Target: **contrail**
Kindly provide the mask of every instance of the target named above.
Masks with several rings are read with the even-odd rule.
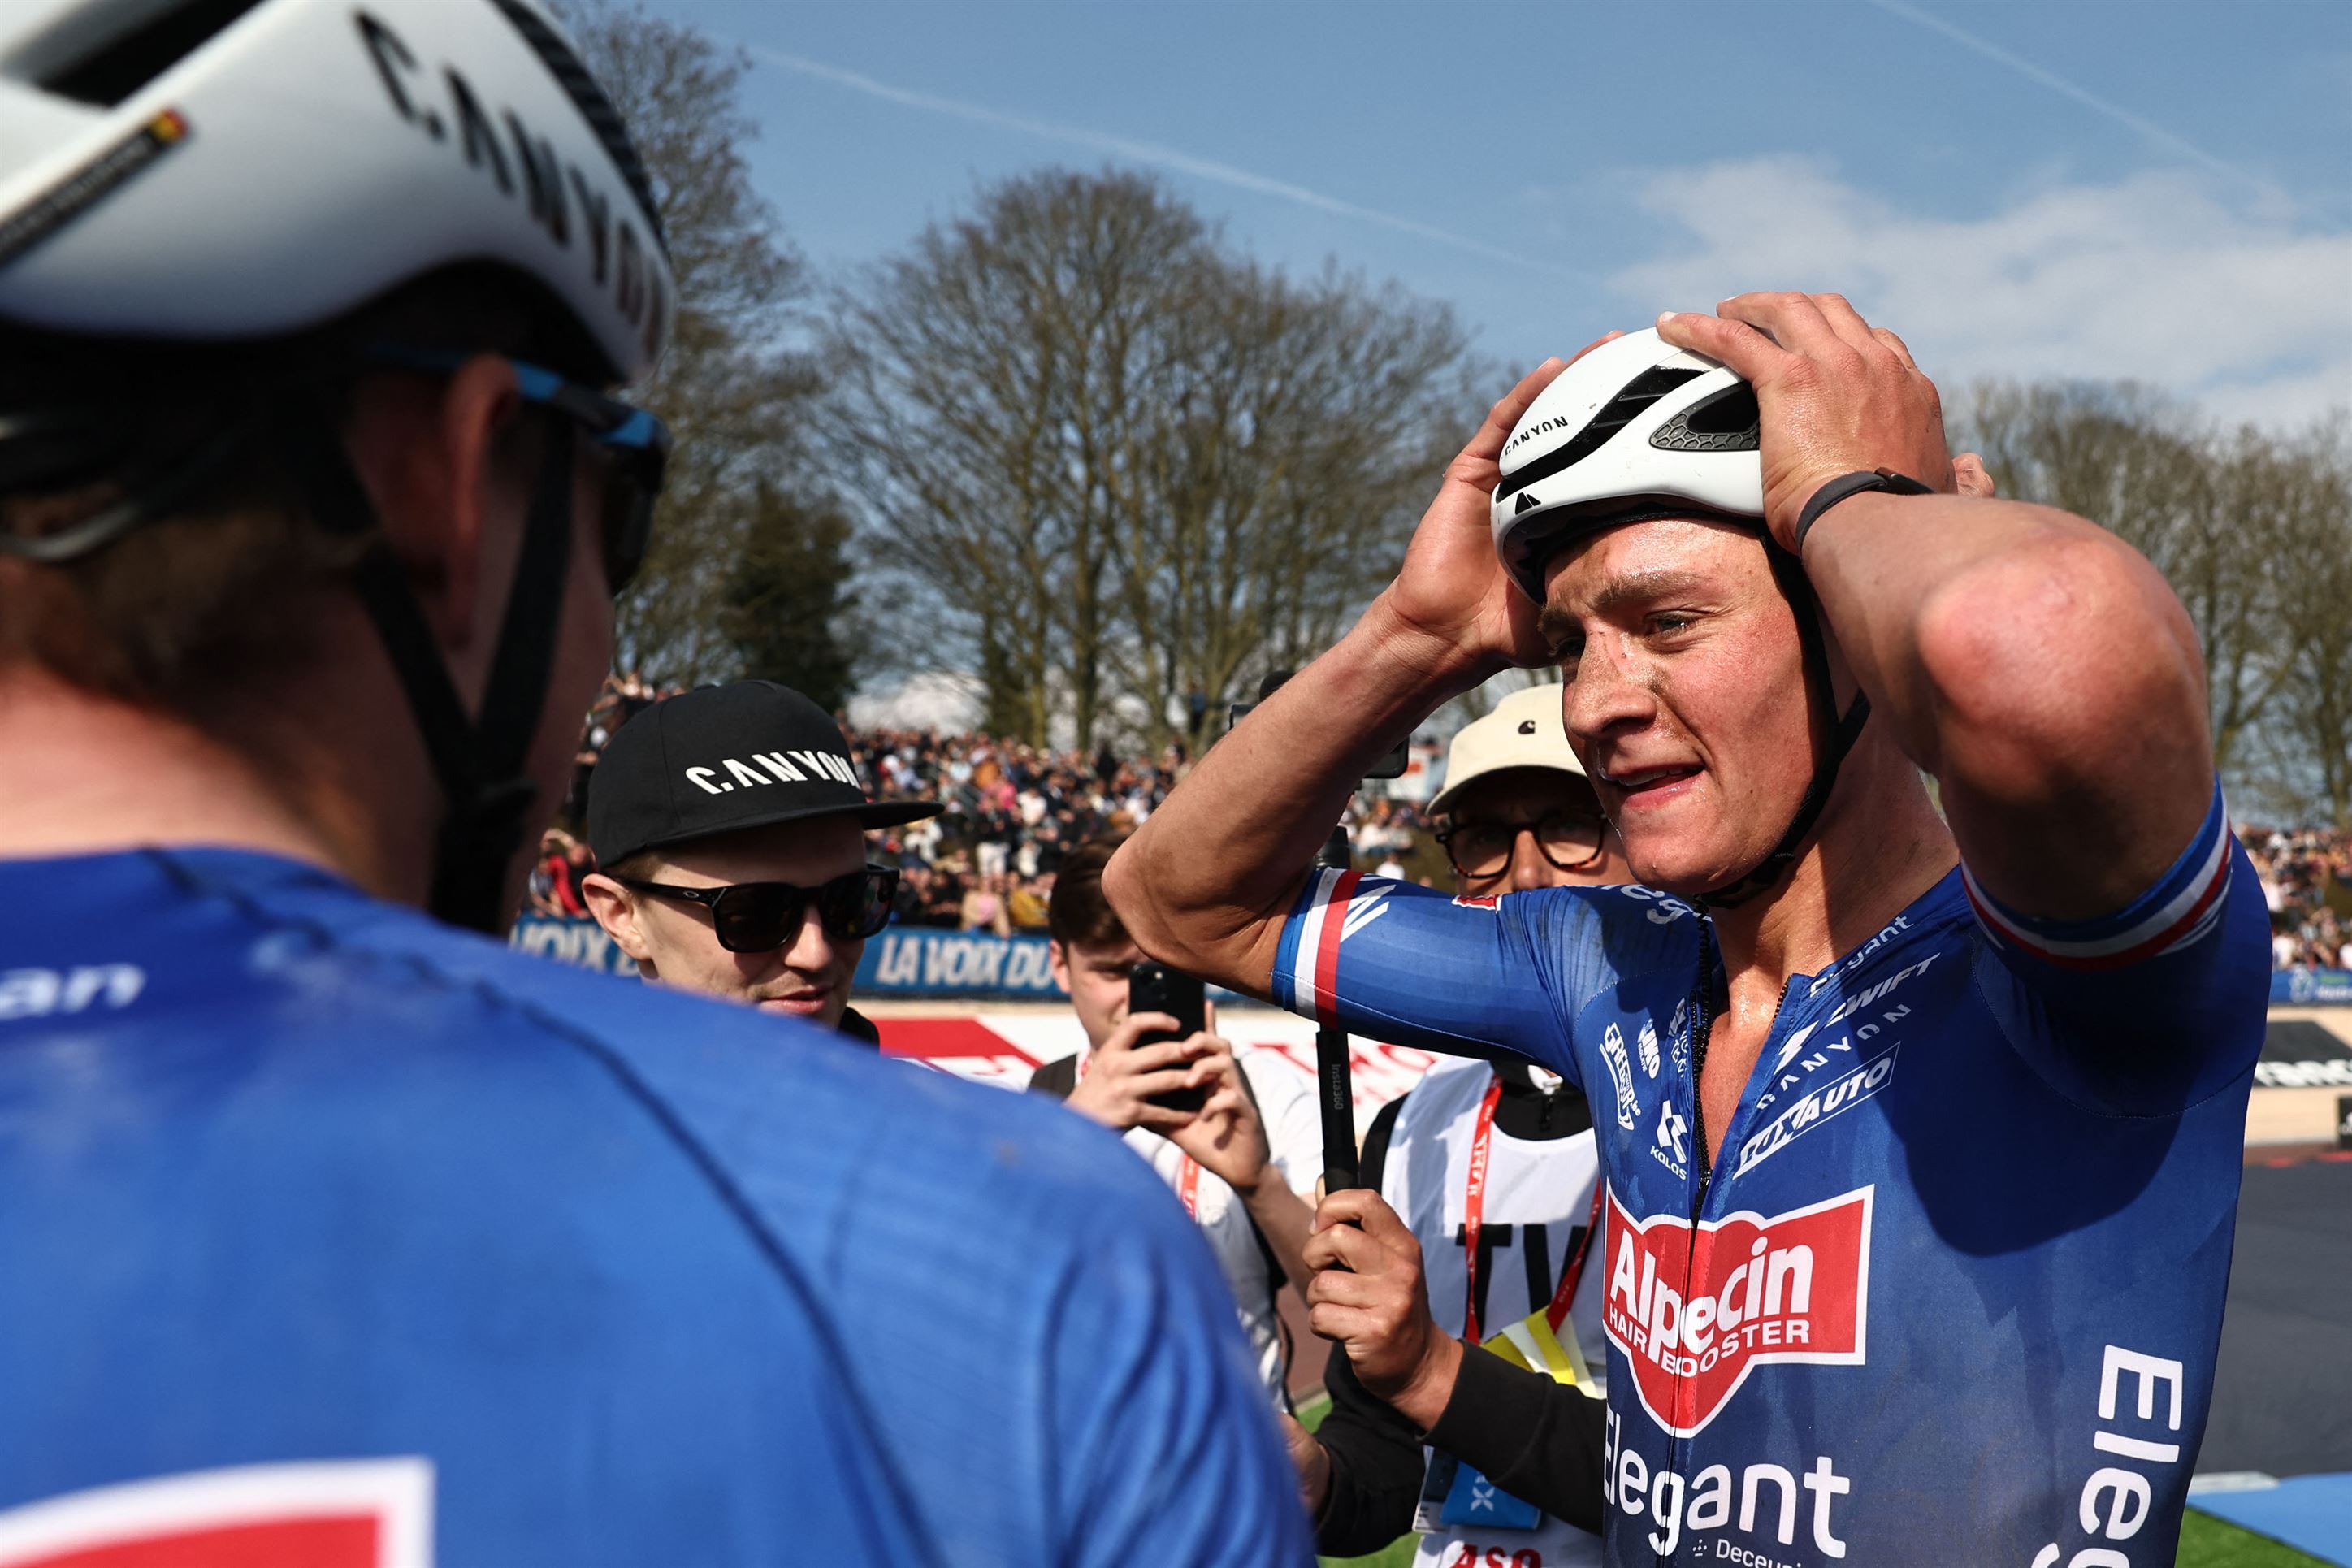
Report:
[[[2231,163],[2145,118],[1903,0],[1864,0],[1878,9],[1942,36],[1986,58],[1995,61],[2122,124],[2149,141],[2212,171],[2251,185],[2265,195],[2278,196],[2284,194],[2267,179]]]
[[[1279,180],[1160,145],[1101,132],[1014,114],[982,105],[897,87],[853,71],[754,44],[747,51],[761,61],[898,104],[1092,150],[1407,233],[1496,261],[1559,277],[1584,279],[1585,273],[1514,252],[1418,220],[1354,204]]]

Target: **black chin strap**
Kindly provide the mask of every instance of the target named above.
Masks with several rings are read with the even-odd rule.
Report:
[[[283,417],[286,453],[318,523],[332,534],[370,539],[352,579],[404,692],[448,810],[438,837],[429,908],[437,918],[454,925],[499,935],[511,918],[505,898],[509,872],[522,844],[536,791],[527,764],[551,677],[572,545],[572,447],[567,436],[551,436],[536,486],[513,587],[508,600],[479,720],[468,718],[415,591],[378,527],[374,510],[335,428],[311,410],[288,409]]]
[[[1792,866],[1828,800],[1843,763],[1865,727],[1871,710],[1867,697],[1858,689],[1852,704],[1837,722],[1824,756],[1816,763],[1811,779],[1793,817],[1774,848],[1748,872],[1703,895],[1698,901],[1705,908],[1733,908],[1778,885]],[[1768,538],[1765,546],[1777,581],[1793,608],[1799,628],[1806,680],[1815,711],[1834,713],[1834,697],[1819,603],[1799,560]]]

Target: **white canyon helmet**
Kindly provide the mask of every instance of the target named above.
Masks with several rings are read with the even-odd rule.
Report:
[[[1563,549],[1609,528],[1674,518],[1726,521],[1761,535],[1776,579],[1795,611],[1808,686],[1817,713],[1836,714],[1820,608],[1799,561],[1777,544],[1765,528],[1759,406],[1751,386],[1719,361],[1665,343],[1653,329],[1602,343],[1566,368],[1536,397],[1505,444],[1490,516],[1497,556],[1514,584],[1538,605],[1545,600],[1544,567]],[[1812,777],[1783,836],[1760,862],[1705,894],[1702,902],[1719,907],[1737,905],[1777,885],[1793,864],[1827,799],[1841,765],[1868,720],[1868,700],[1860,690],[1817,752]]]
[[[652,368],[668,335],[674,288],[652,188],[616,113],[537,0],[10,0],[0,7],[0,321],[64,333],[182,340],[266,339],[327,322],[425,273],[462,262],[499,263],[537,282],[566,308],[604,353],[612,382],[635,381]]]
[[[1622,523],[1664,518],[1716,517],[1761,530],[1764,510],[1756,397],[1745,381],[1716,360],[1664,343],[1652,329],[1603,343],[1568,367],[1538,395],[1505,445],[1491,515],[1496,551],[1514,581],[1538,605],[1544,598],[1542,566],[1556,551],[1591,533]]]
[[[180,347],[295,342],[416,280],[463,267],[521,279],[575,323],[606,384],[642,378],[661,356],[674,312],[674,284],[653,187],[616,112],[536,0],[0,0],[0,334],[18,333],[19,368],[37,355],[103,358],[109,342]],[[218,426],[154,450],[130,408],[141,387],[75,402],[35,374],[13,375],[0,416],[0,487],[38,495],[105,478],[124,498],[66,530],[35,537],[0,532],[0,554],[62,569],[168,517],[247,453],[273,452],[318,528],[361,542],[351,579],[400,682],[446,802],[431,906],[449,922],[494,931],[537,793],[526,763],[549,694],[573,535],[572,455],[582,438],[605,450],[606,578],[617,588],[642,552],[669,438],[653,416],[544,367],[511,362],[520,396],[572,420],[573,441],[548,443],[485,697],[475,711],[459,698],[408,575],[394,557],[339,427],[339,401],[324,380],[223,386],[188,418]],[[359,368],[427,375],[457,371],[478,344],[356,344]]]

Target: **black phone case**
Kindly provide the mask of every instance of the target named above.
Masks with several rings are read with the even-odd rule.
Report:
[[[1205,1028],[1205,987],[1200,979],[1148,960],[1130,971],[1129,1015],[1153,1012],[1174,1016],[1181,1026],[1176,1032],[1154,1032],[1138,1037],[1137,1047],[1188,1038]],[[1153,1097],[1150,1103],[1179,1111],[1198,1111],[1205,1102],[1206,1089],[1195,1089]]]

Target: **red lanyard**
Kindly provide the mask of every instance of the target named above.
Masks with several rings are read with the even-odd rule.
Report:
[[[1198,1218],[1198,1186],[1202,1167],[1191,1155],[1185,1154],[1182,1158],[1176,1187],[1177,1194],[1189,1217]],[[1092,1055],[1091,1050],[1079,1060],[1076,1074],[1077,1079],[1083,1079],[1091,1065]]]
[[[1464,1215],[1465,1261],[1465,1342],[1475,1344],[1482,1339],[1477,1312],[1477,1279],[1485,1195],[1496,1111],[1504,1088],[1498,1072],[1492,1079],[1479,1105],[1469,1158]],[[1555,1334],[1565,1321],[1602,1214],[1602,1187],[1596,1173],[1591,1212],[1584,1233],[1565,1268],[1546,1315]]]

